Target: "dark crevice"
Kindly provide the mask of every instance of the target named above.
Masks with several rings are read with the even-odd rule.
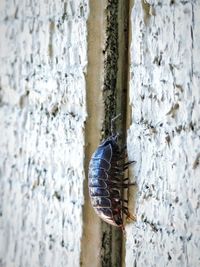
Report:
[[[124,1],[120,0],[111,0],[113,1],[108,1],[106,11],[106,35],[105,46],[102,52],[104,56],[104,70],[103,93],[104,109],[105,113],[102,131],[102,139],[104,139],[111,135],[111,119],[120,113],[121,115],[120,119],[116,121],[116,129],[120,136],[119,141],[121,146],[125,143],[126,137],[126,124],[127,102],[128,68],[128,57],[129,13],[129,1],[126,1],[126,5],[124,5]],[[101,261],[102,267],[112,266],[113,267],[122,267],[122,249],[123,235],[121,230],[102,221],[102,234],[101,257]]]
[[[99,138],[104,139],[111,135],[111,119],[120,113],[121,117],[116,122],[116,130],[120,135],[119,139],[120,145],[124,145],[126,138],[127,96],[128,74],[129,67],[128,60],[129,12],[129,0],[125,1],[119,0],[111,0],[95,2],[90,0],[90,14],[88,22],[88,65],[86,81],[87,83],[87,96],[86,94],[88,117],[86,122],[85,135],[85,172],[87,178],[89,162],[91,155],[99,144]],[[123,235],[121,229],[112,226],[100,220],[93,210],[90,203],[87,180],[86,178],[84,185],[84,190],[85,202],[83,208],[83,232],[81,244],[81,252],[80,265],[84,267],[86,266],[119,267],[123,266]],[[101,121],[103,112],[104,114],[102,126],[97,123]],[[91,256],[95,259],[91,263]],[[101,126],[101,138],[99,132]],[[101,96],[101,88],[103,92]]]
[[[104,122],[103,127],[103,138],[107,137],[107,136],[111,135],[111,131],[110,126],[112,117],[116,116],[117,92],[116,86],[117,84],[118,58],[119,57],[118,40],[118,10],[119,0],[108,1],[106,12],[106,32],[105,49],[103,50],[104,56],[104,76],[103,91],[103,95],[105,114]]]
[[[117,81],[118,65],[119,53],[118,34],[119,36],[118,27],[118,16],[119,0],[112,1],[108,1],[106,11],[106,36],[104,54],[104,75],[103,92],[104,110],[105,114],[102,132],[102,139],[104,139],[111,135],[111,119],[116,116],[117,110]],[[121,235],[120,230],[116,229],[112,229],[113,227],[103,221],[102,222],[102,234],[101,257],[101,263],[102,267],[113,266],[121,266]],[[115,242],[115,250],[114,252],[113,245]],[[119,253],[116,256],[116,250]],[[113,241],[115,240],[117,236],[117,240]]]

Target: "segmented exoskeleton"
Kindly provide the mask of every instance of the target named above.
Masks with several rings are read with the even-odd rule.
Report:
[[[123,213],[127,215],[130,219],[136,220],[135,216],[133,216],[129,213],[128,208],[123,205],[128,201],[123,199],[123,189],[133,184],[125,182],[128,181],[128,177],[124,179],[124,171],[129,167],[127,166],[135,161],[131,161],[124,164],[124,150],[120,150],[117,140],[118,134],[113,133],[113,121],[120,116],[116,116],[112,121],[111,127],[112,131],[112,135],[103,142],[101,143],[92,156],[89,166],[89,191],[92,205],[97,213],[103,220],[112,225],[120,227],[124,230],[123,221]]]

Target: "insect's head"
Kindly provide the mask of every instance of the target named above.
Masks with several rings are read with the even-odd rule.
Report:
[[[109,145],[109,144],[114,145],[118,142],[117,141],[118,133],[117,135],[108,137],[108,138],[103,141],[100,146],[103,147]]]

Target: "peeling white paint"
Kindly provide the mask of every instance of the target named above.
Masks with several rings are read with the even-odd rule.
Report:
[[[0,27],[1,36],[0,57],[0,84],[1,88],[0,127],[0,195],[1,201],[0,216],[0,266],[16,267],[21,266],[79,266],[80,248],[80,241],[82,233],[82,218],[84,165],[84,123],[86,116],[85,81],[84,73],[87,65],[87,27],[86,23],[89,10],[88,1],[68,1],[64,2],[56,1],[1,1],[0,12],[1,16]]]
[[[132,122],[128,134],[128,146],[129,158],[137,161],[132,170],[136,178],[138,186],[136,210],[138,220],[135,224],[127,225],[126,260],[126,266],[182,266],[195,267],[200,265],[199,251],[200,247],[200,182],[198,178],[200,174],[200,165],[193,165],[200,152],[200,115],[199,111],[200,97],[199,91],[200,85],[200,64],[198,55],[200,51],[198,39],[200,35],[199,24],[199,1],[145,1],[146,5],[142,5],[142,1],[137,0],[133,8],[131,16],[132,24],[131,62],[130,71],[130,103],[132,107]],[[153,9],[153,14],[149,11]]]

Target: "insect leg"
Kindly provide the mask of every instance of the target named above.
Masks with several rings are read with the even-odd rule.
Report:
[[[131,214],[130,213],[128,210],[128,208],[123,206],[122,209],[123,213],[127,215],[127,218],[132,219],[130,220],[136,221],[136,216]]]
[[[134,161],[129,161],[124,164],[123,166],[125,167],[131,164],[133,164],[137,162],[133,160]]]
[[[115,128],[114,130],[115,126],[114,128],[114,123],[121,115],[122,114],[118,114],[118,115],[111,119],[111,130],[112,136],[117,136],[114,138],[117,138],[118,134],[115,133]]]
[[[128,188],[128,187],[133,185],[134,186],[137,184],[135,182],[131,183],[130,182],[126,183],[123,182],[128,181],[129,181],[129,178],[124,178],[123,181],[122,185],[124,188]]]
[[[124,199],[121,198],[120,201],[122,204],[123,206],[123,204],[128,205],[128,200]]]
[[[123,164],[118,166],[119,167],[121,167],[123,171],[127,170],[129,165],[132,164],[136,163],[136,161],[129,161]]]

